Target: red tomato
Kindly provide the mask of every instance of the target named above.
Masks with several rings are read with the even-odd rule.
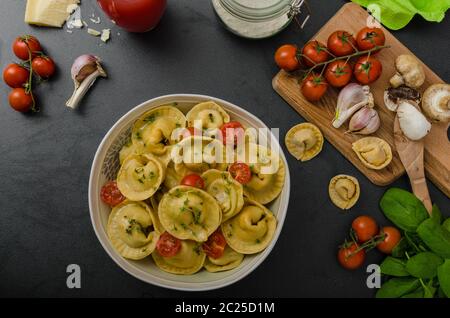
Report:
[[[243,127],[241,123],[237,121],[230,121],[230,122],[223,124],[220,129],[221,129],[222,139],[224,145],[233,142],[233,144],[237,144],[238,140],[238,138],[244,134]],[[231,136],[226,135],[231,132],[234,136],[233,141],[231,141]]]
[[[357,44],[359,49],[363,51],[372,49],[376,46],[383,46],[385,43],[385,36],[383,31],[379,28],[373,28],[365,27],[359,31],[356,38]]]
[[[327,61],[330,57],[329,53],[327,52],[327,48],[321,43],[317,41],[310,41],[302,48],[303,61],[306,66],[311,67],[318,63],[321,63]]]
[[[181,241],[167,232],[164,232],[160,237],[156,245],[156,249],[159,254],[164,257],[172,257],[174,256],[180,251],[181,247]]]
[[[381,228],[380,235],[384,234],[386,235],[383,241],[378,244],[377,247],[378,250],[386,254],[391,254],[394,248],[399,242],[401,238],[401,234],[399,230],[397,228],[390,226],[386,226],[386,227]]]
[[[302,81],[301,92],[306,99],[312,102],[320,100],[320,99],[325,93],[327,91],[328,85],[327,81],[321,75],[312,74]]]
[[[220,228],[219,228],[212,234],[210,236],[206,242],[202,244],[202,248],[205,253],[212,258],[216,259],[220,258],[223,254],[227,243],[224,237]]]
[[[355,52],[356,46],[356,42],[353,36],[349,33],[345,31],[335,31],[330,35],[328,39],[327,46],[330,52],[336,56],[342,56],[349,55]]]
[[[354,71],[355,78],[362,84],[366,85],[372,83],[377,80],[380,76],[382,71],[382,66],[381,62],[377,59],[373,57],[364,56],[359,58],[355,66]]]
[[[39,57],[35,57],[32,61],[32,67],[33,71],[41,77],[45,79],[49,78],[50,77],[54,74],[55,70],[55,64],[53,60],[49,57],[43,56],[37,56]]]
[[[202,189],[206,186],[205,185],[204,181],[200,175],[196,174],[188,174],[182,179],[181,184],[182,185],[190,186]]]
[[[166,8],[166,0],[132,0],[134,1],[126,0],[97,0],[102,9],[116,24],[131,32],[146,32],[151,30],[158,24]]]
[[[300,64],[297,58],[297,46],[293,45],[286,44],[278,48],[275,54],[275,61],[277,65],[279,68],[289,72],[292,71],[297,70],[300,66]]]
[[[117,183],[116,181],[109,181],[102,187],[100,192],[100,196],[103,202],[111,206],[115,206],[119,204],[125,200],[126,198],[120,191],[118,188]]]
[[[30,111],[33,107],[33,98],[32,94],[27,92],[24,88],[14,88],[9,95],[9,102],[11,107],[15,110],[21,112],[26,112]]]
[[[4,70],[3,74],[3,78],[6,84],[13,88],[17,88],[22,87],[28,82],[30,74],[28,70],[25,68],[19,65],[14,63],[15,64],[9,64]]]
[[[325,73],[325,78],[330,85],[334,87],[342,87],[346,85],[350,82],[352,75],[352,69],[349,63],[340,60],[330,63],[327,67]]]
[[[42,51],[42,49],[40,43],[34,36],[29,35],[25,35],[15,39],[12,46],[14,54],[19,58],[23,60],[28,60],[30,57],[30,51],[33,58],[34,57],[38,54],[38,53]]]
[[[352,229],[355,231],[358,241],[362,243],[368,241],[378,233],[378,226],[376,222],[372,217],[363,215],[354,219],[352,223]]]
[[[365,252],[363,249],[358,251],[358,245],[354,243],[349,244],[351,245],[341,247],[338,252],[338,260],[341,266],[346,269],[353,270],[358,268],[362,266],[365,260]]]
[[[234,163],[227,169],[235,180],[242,184],[247,184],[251,179],[251,172],[250,168],[247,164],[236,162],[238,163]]]

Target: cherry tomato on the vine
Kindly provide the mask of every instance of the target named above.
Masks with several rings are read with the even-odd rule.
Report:
[[[348,245],[340,247],[338,254],[338,260],[341,266],[346,269],[353,270],[358,268],[362,266],[365,260],[365,251],[362,249],[358,251],[359,247],[356,243],[347,243]]]
[[[336,56],[342,56],[349,55],[355,52],[356,46],[356,42],[353,36],[349,33],[345,31],[334,31],[329,37],[327,42],[327,46],[330,52]]]
[[[34,58],[33,57],[32,63],[31,63],[33,71],[41,77],[45,79],[49,78],[54,74],[55,70],[55,64],[53,60],[49,57],[45,56],[38,56]]]
[[[365,27],[358,32],[356,39],[358,47],[361,51],[369,50],[377,46],[383,46],[385,43],[385,36],[383,31],[379,28],[373,28]]]
[[[377,234],[378,234],[378,226],[376,222],[372,217],[364,215],[363,215],[354,219],[352,223],[352,228],[356,234],[358,241],[362,243],[368,241],[372,238]]]
[[[33,98],[32,93],[28,92],[23,88],[15,88],[10,92],[9,97],[9,103],[12,108],[17,111],[22,112],[27,112],[31,110],[33,106]]]
[[[280,46],[275,53],[274,59],[275,58],[276,63],[279,68],[289,72],[292,71],[297,70],[300,66],[300,64],[297,58],[297,46],[288,44]]]
[[[352,69],[350,64],[342,60],[338,60],[330,63],[327,67],[324,75],[329,84],[334,87],[342,87],[346,85],[350,82],[352,75]]]
[[[301,91],[303,95],[307,100],[312,102],[317,101],[324,95],[328,88],[328,84],[324,77],[320,75],[312,74],[302,81]]]
[[[302,52],[303,58],[303,62],[306,66],[311,67],[315,65],[315,64],[322,63],[326,61],[330,58],[330,56],[327,50],[326,46],[318,41],[310,41],[303,47]]]
[[[354,70],[354,75],[358,82],[365,85],[372,83],[377,80],[380,76],[382,71],[382,66],[381,62],[377,59],[371,56],[361,56],[357,61]]]
[[[19,58],[23,60],[28,60],[30,57],[30,52],[32,58],[38,55],[42,50],[40,43],[34,36],[30,35],[25,35],[16,38],[12,46],[14,54]]]
[[[28,82],[30,74],[28,69],[24,68],[18,64],[14,63],[13,64],[9,64],[4,70],[3,74],[3,78],[6,84],[13,88],[18,88],[22,87]]]
[[[384,240],[377,245],[377,249],[382,252],[386,254],[390,254],[393,252],[392,251],[399,242],[401,238],[401,234],[399,230],[397,228],[390,226],[386,226],[381,229],[380,234],[381,235],[385,234],[385,236]]]

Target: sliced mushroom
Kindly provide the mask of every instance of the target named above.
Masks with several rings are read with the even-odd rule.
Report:
[[[396,88],[392,87],[387,88],[384,93],[384,102],[386,107],[391,111],[396,111],[398,106],[400,102],[405,100],[408,101],[412,101],[416,103],[420,103],[420,98],[421,100],[420,94],[417,90],[407,86],[403,85]]]
[[[446,122],[450,121],[450,84],[434,84],[427,88],[427,89],[424,93],[422,103],[422,109],[427,116],[434,121],[442,122]]]
[[[397,57],[395,64],[397,72],[390,80],[391,85],[395,88],[402,85],[406,85],[412,88],[416,89],[420,87],[424,83],[425,79],[425,74],[422,66],[418,60],[414,56],[404,54]]]

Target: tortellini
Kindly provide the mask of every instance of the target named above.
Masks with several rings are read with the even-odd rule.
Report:
[[[345,175],[337,175],[330,180],[329,187],[329,194],[330,198],[335,205],[340,208],[344,210],[349,209],[354,206],[358,199],[360,195],[360,188],[359,183],[357,179],[351,176]]]
[[[220,225],[222,216],[219,204],[210,194],[200,189],[188,186],[177,186],[165,194],[161,200],[158,207],[158,213],[161,224],[170,234],[179,239],[185,240],[188,239],[200,242],[205,242],[208,238]]]
[[[138,154],[138,147],[130,141],[130,142],[124,145],[121,149],[119,153],[119,159],[120,165],[122,165],[126,158],[130,155],[134,154]]]
[[[185,275],[193,274],[199,271],[203,267],[205,260],[206,256],[202,249],[201,244],[194,241],[189,240],[181,241],[181,247],[179,252],[175,256],[171,257],[163,257],[156,251],[151,254],[157,266],[162,270],[169,273]]]
[[[216,129],[221,127],[224,123],[228,123],[230,121],[230,117],[221,106],[211,101],[196,104],[187,114],[186,117],[188,122],[188,126],[194,127],[197,120],[200,124],[200,127],[197,126],[197,128],[204,129]]]
[[[220,171],[212,169],[203,173],[202,177],[205,183],[205,190],[217,200],[222,212],[222,223],[237,214],[242,208],[244,203],[243,188],[241,184],[235,180],[233,178],[229,172]]]
[[[380,138],[374,137],[366,137],[358,140],[352,144],[352,150],[356,153],[358,157],[365,166],[372,169],[379,170],[384,168],[391,162],[392,158],[392,152],[391,148],[388,143],[384,140]]]
[[[125,258],[136,260],[142,259],[151,254],[154,250],[160,234],[154,228],[154,222],[152,217],[151,210],[148,205],[142,202],[125,201],[114,207],[109,217],[107,228],[107,233],[114,248]]]
[[[322,134],[318,127],[310,123],[301,123],[291,128],[288,132],[285,137],[285,143],[288,150],[297,160],[306,161],[311,159],[318,155],[322,149],[324,141],[323,135]]]
[[[204,266],[208,272],[217,272],[229,270],[233,269],[239,266],[244,258],[244,255],[235,251],[227,245],[222,256],[218,258],[213,258],[207,255]]]
[[[222,224],[221,228],[228,245],[234,250],[243,254],[252,254],[257,253],[265,249],[271,241],[275,232],[277,222],[273,213],[264,206],[253,200],[246,199],[243,208],[240,213]]]
[[[124,161],[118,173],[117,182],[118,187],[122,194],[129,199],[135,201],[139,201],[147,199],[153,195],[157,191],[165,176],[165,170],[160,161],[148,153],[144,155],[129,155]]]
[[[134,145],[141,149],[141,152],[150,152],[157,156],[161,156],[167,153],[172,145],[177,141],[172,134],[176,128],[186,128],[186,119],[183,113],[173,106],[160,106],[145,113],[136,121],[133,127],[131,139]]]

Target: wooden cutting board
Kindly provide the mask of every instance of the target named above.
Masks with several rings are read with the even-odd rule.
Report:
[[[377,56],[383,64],[383,71],[381,77],[374,83],[370,85],[382,123],[380,128],[374,135],[387,141],[393,149],[393,159],[390,165],[381,170],[372,170],[364,166],[353,151],[351,146],[354,141],[364,136],[344,134],[348,127],[348,122],[338,129],[332,127],[331,123],[335,112],[338,90],[330,88],[321,101],[313,104],[307,101],[302,95],[299,88],[298,79],[283,71],[279,72],[273,79],[273,88],[298,112],[308,121],[317,125],[321,130],[328,141],[335,147],[350,161],[371,181],[376,185],[387,186],[406,172],[395,150],[393,132],[394,114],[385,108],[383,100],[384,90],[388,87],[390,78],[395,72],[394,60],[400,54],[413,54],[387,30],[383,29],[386,36],[386,44],[392,48],[382,50]],[[450,143],[447,136],[448,123],[446,124],[433,124],[431,131],[425,140],[425,166],[427,177],[450,198]],[[368,13],[358,5],[353,3],[348,3],[343,6],[320,30],[313,38],[325,44],[329,35],[336,30],[345,30],[356,35],[358,31],[366,25]],[[422,62],[425,71],[426,77],[421,93],[431,84],[444,82]]]

